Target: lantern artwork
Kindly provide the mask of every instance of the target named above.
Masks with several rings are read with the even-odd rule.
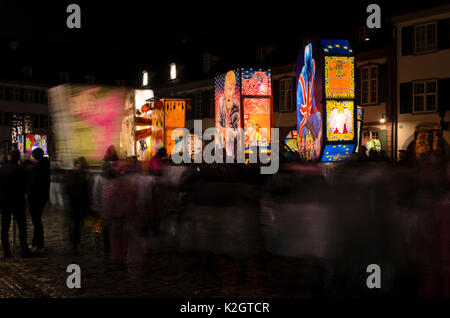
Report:
[[[153,122],[152,120],[152,116],[149,105],[148,101],[146,100],[152,97],[151,90],[135,90],[134,95],[134,106],[135,110],[134,123],[135,130],[134,135],[135,135],[136,155],[139,160],[149,160],[152,155],[152,131],[151,127]]]
[[[348,40],[314,40],[303,48],[299,54],[297,66],[297,92],[296,96],[297,104],[297,143],[300,156],[303,160],[328,162],[339,161],[350,157],[356,146],[357,133],[355,132],[356,120],[354,70],[354,59]]]
[[[270,151],[270,140],[271,142],[270,130],[272,126],[272,100],[271,71],[267,70],[248,68],[242,68],[233,70],[215,78],[215,126],[218,130],[219,139],[223,147],[228,154],[235,153],[233,148],[236,146],[238,138],[244,137],[244,144],[245,152],[249,153],[253,147],[259,147],[260,151],[266,152]],[[244,128],[244,136],[240,136],[239,128]],[[226,131],[227,127],[231,129],[231,133],[227,136]]]
[[[182,137],[182,133],[175,130],[178,128],[185,128],[186,100],[184,99],[165,98],[163,101],[164,105],[164,111],[165,143],[167,154],[171,155],[175,148],[176,141]]]

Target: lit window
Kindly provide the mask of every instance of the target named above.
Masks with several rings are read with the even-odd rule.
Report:
[[[177,77],[177,72],[176,65],[175,63],[171,63],[170,66],[170,80],[175,80]]]
[[[142,84],[142,86],[147,86],[149,81],[148,80],[148,73],[147,71],[143,71]]]

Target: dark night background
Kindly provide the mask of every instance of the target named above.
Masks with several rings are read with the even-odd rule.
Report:
[[[64,71],[71,73],[71,81],[81,81],[87,73],[95,75],[98,82],[108,84],[122,78],[130,86],[138,85],[138,73],[144,68],[152,71],[152,82],[163,82],[167,76],[168,63],[175,62],[190,66],[201,65],[201,55],[207,51],[228,60],[227,66],[251,64],[254,50],[256,45],[270,45],[278,48],[278,54],[290,62],[296,57],[302,36],[320,36],[325,38],[342,37],[352,40],[355,35],[355,26],[367,19],[366,6],[375,1],[279,1],[270,2],[260,1],[63,1],[46,2],[0,1],[0,50],[3,56],[0,67],[0,79],[15,79],[23,66],[33,66],[33,78],[50,83],[54,82],[57,72]],[[381,7],[383,23],[392,15],[441,4],[447,1],[427,1],[419,3],[415,1],[376,1]],[[67,29],[66,24],[66,6],[72,2],[81,6],[81,29]]]

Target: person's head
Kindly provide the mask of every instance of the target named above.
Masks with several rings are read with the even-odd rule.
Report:
[[[44,151],[40,148],[35,148],[32,152],[32,157],[37,161],[41,160],[44,156]]]
[[[230,111],[232,107],[233,103],[234,95],[235,92],[236,78],[233,70],[226,73],[224,88],[225,104],[227,111]]]
[[[20,155],[21,155],[19,150],[17,149],[13,149],[9,152],[8,157],[8,161],[15,163],[18,163],[20,159]]]
[[[87,169],[88,165],[86,159],[84,157],[80,157],[74,160],[74,168],[78,170],[83,170]]]
[[[118,159],[117,151],[116,150],[114,145],[110,145],[107,149],[104,156],[104,160],[107,161],[117,161]]]
[[[165,158],[167,156],[167,152],[166,148],[163,147],[159,149],[157,153],[157,156],[160,158]]]

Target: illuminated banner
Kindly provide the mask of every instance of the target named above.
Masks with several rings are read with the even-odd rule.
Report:
[[[134,108],[135,114],[134,122],[135,128],[135,133],[136,155],[139,160],[149,160],[152,155],[152,142],[151,138],[153,131],[151,126],[153,122],[150,108],[149,104],[147,100],[153,97],[151,90],[135,90]],[[145,122],[148,125],[144,125]]]
[[[122,127],[122,121],[126,114],[124,107],[126,99],[126,90],[122,88],[116,88],[100,86],[70,85],[61,85],[50,90],[50,104],[56,141],[57,157],[63,167],[71,167],[75,158],[84,156],[90,165],[99,165],[109,145],[120,146],[120,134]]]
[[[325,92],[326,98],[338,98],[353,99],[355,94],[354,73],[354,57],[347,57],[325,56]]]
[[[271,89],[271,70],[256,70],[249,68],[251,69],[241,69],[242,79],[242,95],[265,96],[269,96],[272,94]]]
[[[215,78],[215,126],[218,130],[219,138],[227,152],[232,151],[231,147],[236,144],[236,140],[239,136],[239,132],[236,128],[244,128],[245,140],[245,149],[248,153],[251,147],[260,147],[260,150],[266,151],[270,150],[270,130],[272,126],[272,105],[271,70],[247,68],[242,68],[237,70],[233,70]],[[225,128],[232,128],[235,132],[234,137],[230,135],[235,140],[225,140]]]
[[[236,136],[238,133],[237,129],[242,128],[241,117],[241,96],[240,94],[241,78],[239,70],[232,70],[224,74],[215,78],[215,126],[218,131],[218,136],[227,152],[235,151],[231,148],[236,144],[236,137],[229,135],[229,138],[233,138],[233,140],[226,140],[226,128],[231,128],[235,133]]]
[[[350,141],[354,139],[354,101],[346,101],[326,100],[327,126],[327,141]]]
[[[152,124],[151,126],[152,130],[151,135],[151,143],[152,157],[156,154],[158,150],[164,147],[164,109],[162,108],[158,109],[156,108],[152,110],[151,111]]]
[[[325,147],[322,161],[325,162],[334,162],[341,161],[347,159],[349,159],[352,153],[355,146],[352,144],[339,144],[335,145],[326,145]]]
[[[18,137],[17,146],[18,150],[23,154],[24,153],[24,149],[25,137],[24,135],[19,135]]]
[[[315,43],[309,44],[300,52],[297,67],[297,92],[296,96],[297,104],[297,117],[298,143],[299,153],[301,158],[307,160],[319,160],[322,144],[322,106],[321,102],[322,98],[322,84],[320,50]]]
[[[297,66],[297,114],[298,148],[300,157],[305,160],[314,161],[320,160],[326,162],[339,161],[349,157],[345,155],[348,150],[351,154],[354,150],[356,141],[354,127],[356,120],[356,114],[354,100],[355,94],[354,71],[354,60],[353,53],[347,40],[314,40],[303,48],[299,54]],[[346,148],[344,153],[338,152]]]
[[[169,99],[164,99],[165,123],[165,128],[185,128],[185,120],[186,100],[182,99]]]
[[[165,116],[164,120],[165,130],[165,146],[168,154],[170,155],[176,144],[176,140],[172,140],[172,135],[173,131],[177,128],[185,128],[186,100],[184,99],[178,99],[164,98],[164,108]],[[177,138],[181,138],[182,134],[180,132]]]
[[[48,155],[47,140],[47,136],[44,134],[26,134],[25,147],[25,153],[31,153],[34,149],[39,148],[43,150],[45,155]]]
[[[270,136],[271,120],[270,99],[254,98],[244,98],[244,121],[245,143],[245,150],[249,150],[251,147],[258,146],[265,150],[270,149]]]

